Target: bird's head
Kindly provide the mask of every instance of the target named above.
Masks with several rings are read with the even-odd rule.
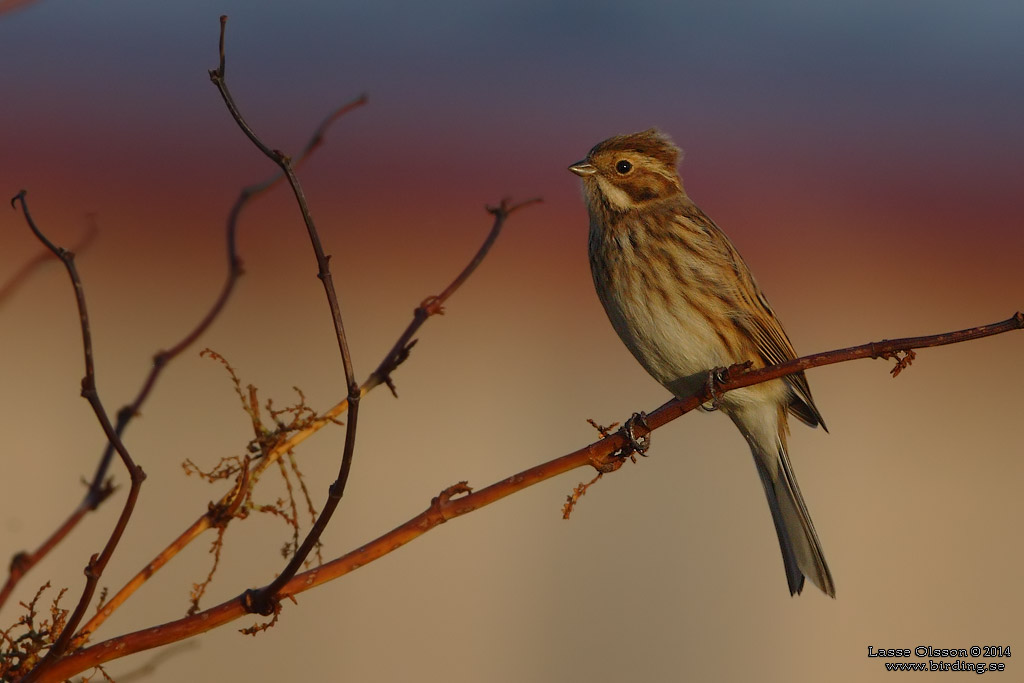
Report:
[[[676,167],[681,152],[667,136],[654,129],[641,132],[609,138],[592,148],[585,159],[570,166],[569,170],[582,178],[588,202],[592,204],[596,200],[613,212],[623,213],[650,203],[684,193]]]

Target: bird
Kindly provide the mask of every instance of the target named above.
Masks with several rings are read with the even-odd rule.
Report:
[[[654,128],[640,132],[611,137],[595,145],[583,160],[568,166],[580,179],[589,217],[588,251],[594,285],[607,316],[621,340],[650,375],[678,398],[690,397],[712,384],[716,370],[751,360],[753,369],[783,363],[798,357],[789,338],[749,268],[726,234],[688,197],[677,169],[681,152],[667,135]],[[749,445],[769,506],[779,542],[790,595],[801,594],[806,577],[826,595],[835,598],[835,585],[790,462],[787,447],[789,414],[811,427],[827,428],[802,371],[785,377],[722,393],[712,404],[731,419]]]

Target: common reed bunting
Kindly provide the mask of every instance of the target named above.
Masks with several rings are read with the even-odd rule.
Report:
[[[689,397],[705,387],[713,370],[750,360],[755,368],[782,363],[797,357],[788,337],[744,260],[725,234],[687,196],[676,168],[680,152],[667,136],[654,129],[610,138],[592,148],[585,159],[568,168],[583,179],[583,192],[590,216],[589,257],[595,289],[616,332],[641,365],[676,397]],[[788,413],[811,427],[825,426],[803,372],[722,394],[716,403],[732,420],[749,444],[766,495],[780,543],[790,594],[800,594],[806,577],[827,595],[835,597],[835,586],[787,454]]]

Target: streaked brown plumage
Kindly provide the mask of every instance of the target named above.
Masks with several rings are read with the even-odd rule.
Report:
[[[581,177],[590,217],[589,253],[594,285],[611,322],[624,343],[647,371],[677,397],[689,396],[706,384],[710,370],[750,360],[759,368],[797,357],[786,334],[748,268],[728,238],[687,196],[676,168],[680,152],[668,138],[654,129],[604,140],[569,169]],[[788,377],[729,392],[720,397],[720,409],[732,419],[750,446],[769,503],[780,544],[791,595],[801,593],[805,575],[826,594],[835,597],[834,584],[789,461],[786,446],[788,412],[810,426],[824,425],[803,372]]]

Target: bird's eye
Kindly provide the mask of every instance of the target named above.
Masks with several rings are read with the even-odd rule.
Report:
[[[631,171],[633,167],[631,163],[627,160],[623,159],[618,161],[615,166],[616,170],[619,174],[625,175]]]

